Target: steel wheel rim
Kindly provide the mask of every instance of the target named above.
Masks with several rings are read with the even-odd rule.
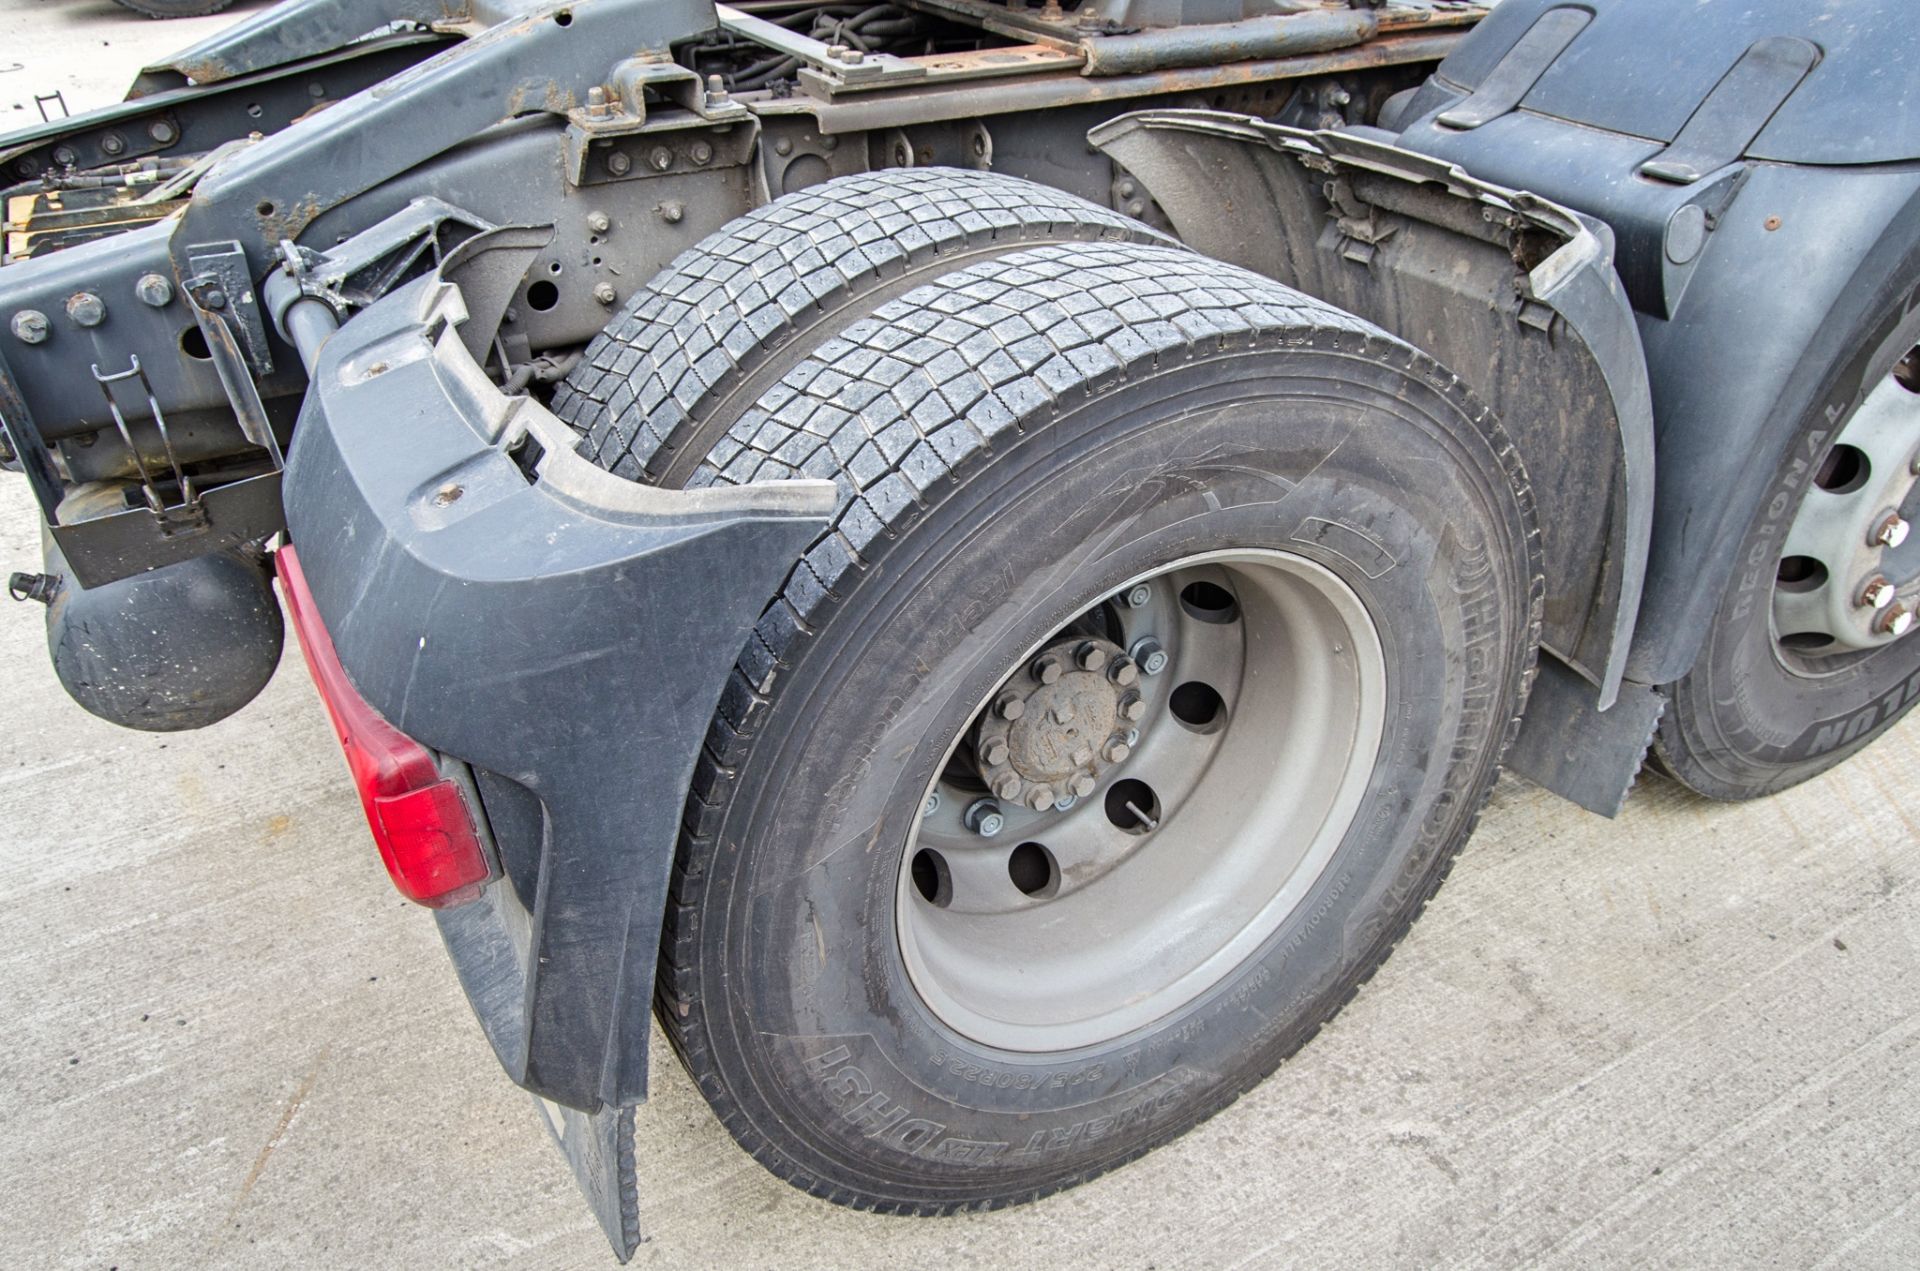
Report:
[[[1786,665],[1804,675],[1836,670],[1843,655],[1867,653],[1892,644],[1913,630],[1920,607],[1920,538],[1910,534],[1911,523],[1920,512],[1920,349],[1915,349],[1864,394],[1812,479],[1783,542],[1773,594],[1771,618],[1776,647]]]
[[[1359,597],[1331,571],[1294,553],[1242,549],[1193,555],[1130,581],[1088,612],[1122,628],[1129,656],[1151,634],[1167,654],[1165,669],[1147,675],[1143,658],[1135,690],[1145,706],[1133,751],[1101,772],[1094,792],[1041,811],[1000,801],[1002,828],[989,836],[969,827],[968,816],[991,791],[967,790],[953,775],[987,767],[972,751],[976,739],[1002,737],[979,722],[1010,694],[1043,694],[1027,667],[1086,628],[1039,642],[982,701],[926,797],[902,860],[896,898],[896,932],[907,974],[922,1001],[949,1029],[982,1044],[1022,1053],[1063,1051],[1106,1042],[1166,1017],[1204,995],[1271,937],[1317,882],[1352,822],[1369,782],[1384,726],[1386,664],[1375,627]],[[1230,617],[1220,621],[1219,591],[1231,597]],[[1051,727],[1071,730],[1071,711]],[[1147,604],[1126,604],[1144,586]]]

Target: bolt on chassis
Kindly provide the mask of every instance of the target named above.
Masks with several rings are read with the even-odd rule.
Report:
[[[650,1012],[740,1145],[795,1186],[852,1206],[923,1215],[1030,1200],[1124,1162],[1217,1111],[1306,1042],[1386,957],[1443,878],[1503,763],[1596,813],[1616,813],[1644,760],[1709,798],[1753,798],[1808,778],[1871,742],[1920,696],[1920,540],[1920,102],[1900,3],[1392,0],[902,0],[872,5],[770,0],[292,0],[142,73],[124,103],[1,138],[0,406],[5,452],[45,514],[45,564],[12,576],[15,597],[44,604],[54,668],[87,710],[137,729],[195,728],[242,707],[273,672],[290,614],[395,884],[429,907],[500,1063],[534,1095],[620,1256],[639,1239],[630,1117],[644,1097]]]

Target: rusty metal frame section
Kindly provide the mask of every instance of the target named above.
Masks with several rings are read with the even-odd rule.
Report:
[[[801,115],[817,118],[822,134],[841,134],[871,129],[1022,113],[1073,105],[1211,90],[1440,60],[1452,49],[1462,34],[1451,29],[1428,33],[1385,36],[1364,44],[1327,52],[1214,66],[1177,68],[1142,74],[1095,77],[1081,75],[1075,55],[1059,54],[1051,65],[1044,45],[928,57],[929,75],[909,86],[836,92],[828,101],[799,96],[753,104],[755,112],[767,117]],[[1024,60],[1015,79],[995,85],[992,92],[955,91],[984,73],[980,66],[989,54],[1015,54]]]
[[[237,239],[263,267],[281,240],[291,239],[322,213],[495,126],[530,113],[565,115],[587,104],[590,89],[604,86],[617,62],[632,58],[666,61],[669,43],[694,38],[716,25],[711,0],[506,0],[488,5],[474,0],[461,8],[466,22],[493,22],[468,39],[333,107],[313,126],[292,126],[237,155],[204,178],[172,241],[176,267],[186,276],[185,244]],[[195,53],[203,71],[245,66],[303,14],[319,25],[289,34],[303,56],[311,44],[360,23],[375,7],[393,13],[386,0],[298,0],[266,11]],[[402,10],[446,12],[427,0],[406,0]],[[326,15],[337,7],[348,17]]]

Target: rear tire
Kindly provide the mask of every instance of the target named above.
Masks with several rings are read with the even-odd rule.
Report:
[[[819,340],[717,440],[689,485],[822,475],[841,485],[841,509],[763,617],[724,695],[690,795],[663,939],[657,1006],[668,1035],[725,1126],[769,1170],[818,1196],[883,1212],[932,1214],[1025,1201],[1089,1178],[1170,1139],[1233,1100],[1311,1037],[1375,970],[1442,880],[1490,789],[1529,685],[1543,596],[1530,498],[1513,447],[1451,375],[1384,333],[1275,283],[1172,248],[1110,244],[1043,247],[977,263],[913,290]],[[1342,632],[1371,631],[1383,675],[1357,675],[1353,718],[1379,730],[1357,757],[1351,805],[1307,828],[1327,850],[1284,878],[1241,943],[1149,1020],[1115,1019],[1060,1043],[998,1044],[918,988],[903,941],[902,904],[931,903],[909,850],[981,704],[1044,643],[1142,580],[1223,550],[1309,577],[1348,626],[1257,626],[1253,613],[1281,612],[1247,590],[1229,594],[1245,650],[1319,631],[1304,667],[1357,667],[1366,657]],[[1179,828],[1262,802],[1266,778],[1206,786],[1141,840],[1226,856],[1245,844]],[[1257,731],[1274,771],[1325,746],[1322,734]],[[1201,928],[1233,889],[1197,893]],[[1160,698],[1140,728],[1180,727]]]

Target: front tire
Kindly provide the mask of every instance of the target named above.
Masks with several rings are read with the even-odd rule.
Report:
[[[1865,317],[1841,342],[1849,352],[1827,370],[1744,535],[1734,571],[1701,651],[1688,675],[1663,690],[1669,702],[1654,737],[1654,756],[1668,774],[1700,795],[1731,802],[1768,795],[1798,784],[1846,760],[1899,721],[1920,699],[1920,641],[1913,615],[1920,606],[1920,535],[1889,534],[1889,517],[1903,528],[1920,516],[1920,255],[1910,252],[1864,307]]]
[[[1525,474],[1495,421],[1434,363],[1380,331],[1273,282],[1175,249],[1116,244],[1041,247],[978,263],[885,303],[820,340],[710,447],[692,486],[804,475],[836,479],[842,507],[761,621],[722,700],[690,797],[663,942],[657,1006],[669,1036],[728,1130],[772,1172],[815,1194],[862,1208],[925,1214],[1025,1201],[1091,1177],[1179,1134],[1234,1099],[1310,1038],[1375,970],[1445,876],[1494,780],[1529,684],[1543,595]],[[1182,908],[1159,911],[1112,861],[1099,876],[1016,877],[1017,842],[1051,809],[1006,810],[1004,888],[989,897],[992,870],[969,873],[1034,956],[1002,962],[1003,994],[951,974],[936,992],[908,914],[941,894],[915,858],[952,825],[929,829],[930,795],[982,779],[979,712],[1059,640],[1066,651],[1134,632],[1100,624],[1142,582],[1169,608],[1187,597],[1267,683],[1226,685],[1200,726],[1250,727],[1183,790],[1144,810],[1156,823],[1121,860],[1154,858]],[[1148,941],[1186,972],[1133,1011],[1096,964]],[[1351,758],[1320,799],[1298,779],[1299,819],[1268,794],[1337,740]],[[1060,707],[1057,741],[1088,720],[1104,745],[1124,693],[1101,695],[1103,659],[1087,676],[1094,705]],[[1063,995],[1032,973],[1078,964],[1105,1010],[1058,1011]],[[1087,797],[1105,805],[1123,780],[1155,780],[1113,749]],[[1137,926],[1052,922],[1070,903],[1098,914],[1104,886]],[[1141,730],[1189,728],[1167,687],[1141,704]],[[1012,803],[1063,777],[1033,763]]]

